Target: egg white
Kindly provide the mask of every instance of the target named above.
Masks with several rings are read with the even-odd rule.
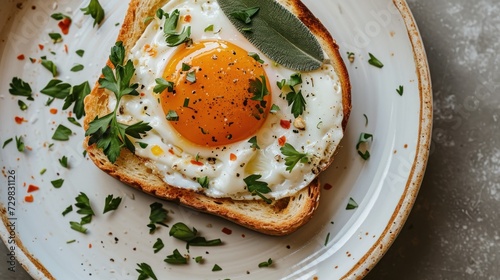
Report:
[[[332,65],[325,64],[318,70],[301,74],[303,82],[301,89],[307,105],[302,117],[306,125],[305,131],[293,128],[285,129],[280,126],[280,120],[295,120],[291,110],[276,84],[283,79],[289,79],[295,72],[275,64],[258,50],[240,34],[221,10],[216,1],[184,0],[168,1],[162,9],[169,14],[177,8],[181,16],[190,15],[192,19],[187,23],[180,20],[177,27],[180,32],[187,25],[191,26],[191,37],[194,42],[205,40],[222,40],[231,42],[248,51],[258,53],[265,62],[264,67],[271,85],[272,103],[282,108],[275,114],[270,114],[256,135],[260,149],[253,149],[246,140],[231,144],[212,148],[196,145],[184,139],[166,120],[165,113],[158,101],[159,95],[153,93],[156,78],[161,77],[167,63],[175,52],[176,48],[167,46],[162,29],[164,21],[154,17],[127,57],[133,61],[136,70],[133,81],[140,84],[141,97],[124,96],[118,120],[125,123],[146,122],[153,128],[140,142],[148,144],[145,149],[136,144],[136,155],[150,160],[147,165],[172,186],[205,192],[206,195],[214,197],[230,197],[234,199],[257,199],[246,190],[243,178],[253,174],[263,175],[259,180],[267,182],[272,191],[265,196],[277,199],[291,195],[309,184],[315,177],[319,167],[330,160],[343,135],[341,123],[343,118],[341,85]],[[284,157],[281,153],[277,138],[285,136],[288,143],[295,147],[298,151],[308,153],[310,163],[298,163],[291,172],[286,170]],[[202,188],[195,178],[205,177],[209,178],[209,188]],[[145,45],[153,47],[157,54],[151,57]],[[201,166],[190,163],[195,157],[205,164]],[[109,108],[114,108],[116,102],[110,94]],[[205,28],[210,25],[214,25],[213,32],[204,32]],[[236,160],[230,161],[230,154],[236,155]],[[164,152],[158,156],[158,147]],[[156,154],[151,150],[156,147]]]

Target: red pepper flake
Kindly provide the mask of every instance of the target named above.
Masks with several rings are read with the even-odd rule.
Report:
[[[235,161],[237,158],[237,156],[233,153],[231,153],[230,156],[230,161]]]
[[[291,121],[287,120],[280,120],[280,124],[282,128],[287,129],[289,129],[291,126]]]
[[[44,49],[44,45],[40,44],[38,44],[39,49],[42,50]]]
[[[25,58],[24,54],[21,54],[17,56],[17,59],[20,60],[24,60]]]
[[[26,202],[30,203],[34,201],[33,195],[31,194],[27,195],[24,197],[25,202]]]
[[[203,163],[195,160],[192,160],[190,161],[191,163],[192,164],[200,166],[203,166]]]
[[[228,228],[224,227],[222,230],[222,232],[228,235],[232,234],[232,230]]]
[[[71,19],[66,17],[64,17],[58,24],[59,28],[60,26],[61,32],[65,35],[67,35],[69,31],[69,28],[71,24]]]
[[[51,108],[50,111],[51,114],[57,114],[58,110],[55,108]]]
[[[33,63],[37,62],[36,61],[36,59],[34,58],[30,58],[30,61]]]
[[[68,53],[68,45],[66,44],[64,44],[64,49],[65,53]]]
[[[23,117],[20,117],[16,116],[15,118],[15,122],[18,124],[23,124],[21,123],[25,121]]]
[[[142,91],[140,94],[141,97],[144,97],[145,95],[144,91],[143,93]]]
[[[332,189],[333,186],[331,184],[327,183],[326,183],[323,188],[326,190],[328,190]]]
[[[168,151],[170,154],[175,155],[175,154],[172,148],[171,147]]]
[[[188,22],[187,23],[191,21],[192,18],[191,15],[186,15],[184,18],[184,22]]]
[[[91,247],[92,249],[92,244],[90,242],[88,245],[89,250]]]
[[[27,192],[29,193],[39,190],[39,187],[35,185],[30,184],[28,187],[28,188]]]
[[[284,146],[286,142],[286,137],[284,136],[282,136],[278,138],[278,142],[279,146]]]

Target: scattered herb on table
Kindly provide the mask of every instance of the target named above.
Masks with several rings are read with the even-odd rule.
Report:
[[[372,54],[370,52],[369,55],[370,59],[368,60],[369,64],[378,68],[383,68],[384,64]]]
[[[351,197],[350,198],[347,204],[346,209],[347,210],[352,210],[358,208],[358,205],[355,200]]]
[[[154,251],[154,253],[158,253],[161,249],[163,249],[165,245],[164,245],[163,241],[159,238],[156,239],[158,240],[154,243],[153,247]]]
[[[189,260],[181,254],[180,253],[176,248],[171,255],[168,255],[164,261],[169,264],[187,264],[187,260]]]
[[[364,151],[361,149],[360,148],[362,144],[368,142],[369,140],[373,140],[373,135],[371,134],[365,133],[361,133],[357,144],[356,145],[356,149],[358,153],[364,160],[368,160],[370,157],[370,153],[366,148]]]
[[[258,266],[260,268],[269,267],[271,266],[273,262],[271,258],[270,257],[267,261],[259,263]]]
[[[158,280],[151,267],[151,266],[145,263],[138,263],[137,265],[139,268],[135,270],[139,273],[138,280],[145,280],[150,278],[154,280]]]
[[[94,20],[93,26],[98,25],[101,23],[104,18],[105,14],[105,12],[98,0],[91,0],[88,6],[84,8],[81,8],[81,11],[83,11],[85,15],[90,15]]]
[[[105,199],[105,204],[103,212],[103,214],[108,212],[116,210],[120,204],[123,198],[119,197],[114,198],[112,194],[109,194]]]
[[[401,84],[396,90],[397,93],[401,96],[403,96],[404,88]]]
[[[157,224],[162,225],[166,227],[168,227],[169,226],[165,224],[165,220],[167,219],[167,210],[164,209],[162,204],[157,202],[155,202],[150,205],[150,213],[149,217],[150,221],[148,225],[147,225],[150,229],[149,233],[152,234],[157,228]]]

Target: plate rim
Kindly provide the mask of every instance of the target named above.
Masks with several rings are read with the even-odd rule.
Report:
[[[405,26],[412,49],[416,66],[416,71],[418,82],[420,104],[419,115],[419,125],[416,152],[406,184],[405,189],[391,217],[382,233],[371,247],[347,273],[341,279],[363,278],[371,271],[382,258],[394,242],[404,226],[416,200],[424,175],[430,150],[432,131],[433,108],[432,95],[432,87],[429,67],[425,49],[420,33],[415,20],[406,0],[391,0],[401,15]]]

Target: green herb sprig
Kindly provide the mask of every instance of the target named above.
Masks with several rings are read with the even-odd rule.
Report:
[[[284,146],[280,148],[281,153],[285,156],[285,162],[286,170],[290,172],[292,171],[295,166],[298,162],[305,163],[309,162],[308,154],[306,153],[301,153],[296,150],[291,144],[287,143],[286,142]]]
[[[264,194],[271,192],[271,190],[268,186],[268,183],[263,181],[258,181],[262,176],[263,175],[253,174],[243,179],[246,185],[248,190],[252,195],[256,195],[262,198],[266,203],[271,204],[272,200],[266,197]]]
[[[80,10],[83,11],[85,15],[90,15],[94,20],[93,26],[98,25],[101,23],[105,16],[105,12],[98,0],[91,0],[88,6]]]
[[[112,47],[109,59],[115,68],[115,72],[107,64],[102,70],[103,77],[98,80],[101,87],[109,90],[114,93],[117,101],[116,106],[112,112],[102,117],[97,117],[90,123],[85,135],[89,136],[88,145],[96,144],[98,148],[102,149],[107,157],[112,163],[116,162],[122,148],[126,146],[133,154],[135,151],[135,147],[129,137],[141,139],[143,134],[152,129],[148,123],[140,122],[130,125],[119,123],[117,119],[116,113],[120,105],[121,98],[127,95],[136,96],[140,94],[137,92],[138,83],[130,84],[135,71],[134,65],[130,59],[125,63],[125,49],[122,42],[118,42]]]

